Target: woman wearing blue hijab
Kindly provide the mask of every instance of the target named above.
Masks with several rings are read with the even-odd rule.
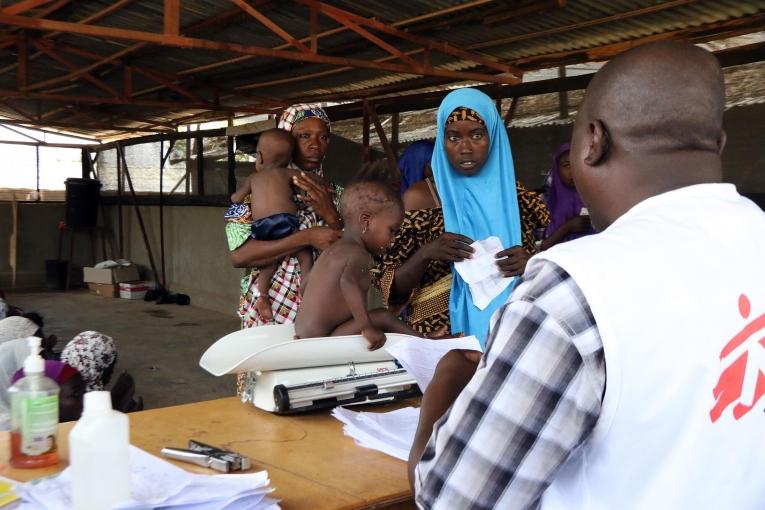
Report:
[[[441,200],[446,231],[460,234],[474,240],[483,240],[492,236],[499,237],[503,247],[516,247],[503,250],[497,254],[499,269],[506,275],[513,273],[513,254],[521,249],[521,230],[514,168],[510,146],[505,127],[499,116],[494,101],[483,93],[474,89],[465,88],[453,91],[444,98],[437,113],[437,136],[431,165],[433,169],[437,189]],[[515,283],[510,284],[482,310],[474,305],[468,285],[454,270],[449,306],[452,333],[460,332],[477,336],[483,345],[489,329],[489,321],[495,310],[505,302]]]
[[[503,302],[510,289],[497,296],[483,312],[473,305],[469,289],[453,269],[452,264],[471,255],[470,243],[496,235],[507,249],[498,254],[498,264],[504,276],[521,275],[530,256],[536,253],[534,231],[549,224],[549,214],[540,197],[514,181],[513,165],[506,133],[492,102],[487,96],[473,89],[461,89],[451,93],[443,100],[438,118],[438,135],[432,165],[437,181],[435,187],[430,179],[410,188],[404,198],[407,209],[404,220],[391,247],[382,257],[371,273],[386,305],[395,310],[407,306],[406,322],[415,330],[432,336],[448,332],[474,334],[484,343],[491,313]]]

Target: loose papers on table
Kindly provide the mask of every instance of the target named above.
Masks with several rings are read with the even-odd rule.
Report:
[[[357,444],[363,447],[377,450],[394,457],[406,461],[413,442],[419,418],[419,409],[414,407],[408,407],[385,413],[356,412],[343,408],[334,408],[332,415],[345,424],[343,428],[345,435],[353,438]]]
[[[130,453],[131,489],[133,500],[115,507],[115,510],[148,510],[157,508],[179,510],[279,510],[279,504],[267,496],[271,491],[267,471],[246,474],[210,475],[190,473],[131,445]],[[68,510],[72,509],[71,494],[71,468],[67,468],[57,476],[23,484],[17,487],[23,501],[18,510]]]
[[[331,415],[344,423],[344,433],[355,440],[357,444],[363,447],[377,450],[402,460],[407,460],[414,438],[419,418],[419,408],[407,407],[386,413],[356,412],[343,408],[336,408]],[[433,378],[436,366],[442,357],[451,350],[460,349],[481,351],[480,344],[475,336],[461,338],[437,340],[410,337],[401,340],[394,345],[386,348],[415,379],[423,392]]]

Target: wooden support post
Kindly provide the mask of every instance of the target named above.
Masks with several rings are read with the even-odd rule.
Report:
[[[203,138],[201,135],[196,138],[196,149],[197,187],[196,194],[199,196],[204,196],[205,193],[204,188],[204,161]]]
[[[400,169],[398,168],[396,155],[391,146],[388,140],[381,123],[375,111],[373,104],[368,101],[364,101],[365,110],[372,121],[379,139],[386,155],[390,174],[394,182],[400,182]]]
[[[29,58],[28,53],[28,40],[25,33],[19,40],[18,45],[18,88],[21,90],[27,89],[28,81]]]
[[[236,166],[234,141],[234,136],[227,136],[227,157],[228,179],[228,190],[229,194],[233,194],[236,190],[237,185],[235,172]]]
[[[132,96],[133,92],[133,74],[131,66],[124,66],[124,97],[129,100]]]
[[[117,203],[118,215],[118,226],[119,254],[119,258],[124,258],[123,222],[122,203],[123,189],[122,166],[120,152],[116,150],[117,168],[117,193],[118,199]]]
[[[370,120],[368,110],[364,107],[363,114],[362,139],[362,163],[368,163],[370,159],[369,149],[370,137]]]
[[[164,0],[164,34],[178,36],[179,34],[180,20],[180,0]]]
[[[310,49],[311,53],[318,54],[318,39],[317,35],[318,31],[318,9],[314,4],[309,7],[310,11]]]
[[[397,111],[396,113],[392,114],[391,121],[391,146],[398,159],[399,145],[399,133],[400,119],[400,115]]]
[[[558,93],[559,103],[559,110],[561,119],[565,119],[569,117],[567,91],[561,91]],[[558,77],[562,79],[566,77],[566,66],[558,66]]]
[[[506,128],[508,127],[515,113],[520,97],[512,97],[510,105],[505,115],[503,121]]]
[[[144,222],[142,214],[139,207],[136,195],[122,146],[117,143],[117,149],[118,157],[122,160],[122,164],[132,199],[134,208],[139,224],[152,271],[155,278],[159,280],[160,276],[157,270]]]

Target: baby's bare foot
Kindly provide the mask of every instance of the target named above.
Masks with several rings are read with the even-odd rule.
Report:
[[[269,321],[273,320],[273,315],[272,313],[270,300],[265,296],[259,296],[255,302],[255,307],[262,320]]]

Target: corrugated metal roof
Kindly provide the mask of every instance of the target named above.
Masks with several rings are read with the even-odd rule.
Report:
[[[424,77],[416,72],[401,72],[286,60],[275,56],[249,56],[237,48],[183,48],[170,44],[140,42],[100,35],[24,30],[6,22],[0,44],[0,115],[11,119],[47,122],[50,127],[101,137],[129,135],[136,129],[169,130],[196,113],[211,112],[219,118],[255,110],[277,112],[282,104],[300,101],[374,97],[461,82],[459,77]],[[646,38],[669,36],[706,40],[759,30],[765,23],[765,0],[739,2],[728,0],[614,0],[534,0],[330,0],[325,5],[376,20],[411,34],[527,70],[607,58],[628,45]],[[183,0],[180,12],[181,35],[203,40],[293,51],[298,51],[268,27],[232,3],[213,0]],[[105,0],[70,2],[53,12],[46,12],[46,4],[19,15],[159,34],[163,32],[163,3],[155,0],[135,0],[110,10],[116,3]],[[383,49],[321,13],[317,21],[319,55],[402,64]],[[298,2],[249,0],[251,5],[291,36],[305,39],[310,33],[309,7]],[[435,69],[496,75],[497,71],[469,58],[430,51],[430,62]],[[420,63],[424,57],[421,45],[369,28],[373,34]],[[27,87],[19,83],[19,52],[22,44],[13,39],[23,33],[28,44]],[[132,67],[132,94],[125,96],[126,66]],[[3,2],[6,9],[23,3],[18,0]],[[89,73],[72,74],[74,70],[86,68]]]

